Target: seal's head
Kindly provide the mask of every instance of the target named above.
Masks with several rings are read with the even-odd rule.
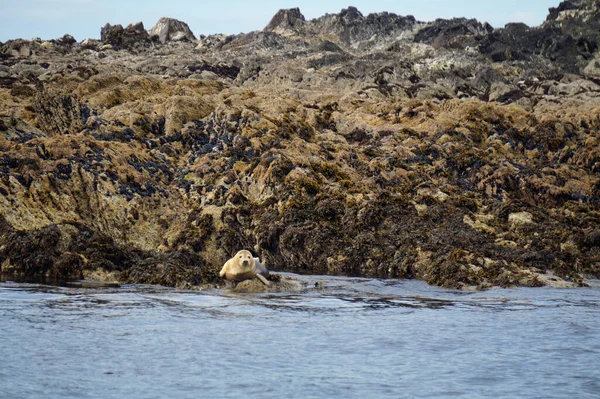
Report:
[[[245,269],[246,268],[250,268],[254,267],[254,258],[252,254],[248,251],[246,250],[241,250],[236,254],[234,258],[237,262],[239,266],[240,267]]]

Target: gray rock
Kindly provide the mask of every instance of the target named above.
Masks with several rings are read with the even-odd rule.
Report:
[[[85,38],[81,43],[82,48],[87,49],[95,50],[96,51],[100,49],[101,44],[102,43],[97,40],[90,38]]]
[[[271,20],[268,25],[264,28],[264,32],[265,31],[273,32],[281,34],[285,34],[289,32],[296,32],[303,27],[306,21],[304,15],[301,13],[299,8],[293,8],[291,9],[283,9],[278,12]]]
[[[196,38],[186,23],[172,18],[162,17],[150,31],[150,36],[157,37],[160,42],[164,44],[169,41],[195,41]]]

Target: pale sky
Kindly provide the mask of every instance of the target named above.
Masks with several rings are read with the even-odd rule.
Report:
[[[438,18],[464,17],[475,18],[483,22],[488,22],[495,27],[501,27],[508,22],[524,22],[534,27],[544,21],[550,7],[556,7],[560,0],[400,0],[260,0],[256,1],[240,0],[90,0],[0,0],[0,14],[2,18],[0,25],[0,41],[4,42],[10,39],[40,37],[44,39],[54,39],[68,33],[80,41],[88,37],[100,38],[100,28],[106,23],[127,25],[141,20],[148,30],[163,16],[176,18],[188,23],[195,35],[219,33],[231,34],[262,29],[279,9],[298,7],[307,19],[315,18],[327,13],[335,13],[351,5],[356,7],[365,15],[374,12],[387,11],[402,15],[414,15],[418,20],[429,21]]]

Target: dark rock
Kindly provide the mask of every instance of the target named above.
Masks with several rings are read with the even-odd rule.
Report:
[[[339,53],[344,51],[336,44],[330,41],[326,40],[319,44],[318,49],[321,51]]]
[[[194,63],[186,67],[191,73],[200,73],[203,71],[207,71],[212,72],[219,76],[224,77],[235,80],[240,72],[240,67],[233,65],[219,64],[215,65],[211,65],[207,63]]]
[[[77,42],[74,37],[68,34],[65,34],[64,36],[57,40],[57,41],[59,45],[70,46],[76,43],[78,43]]]
[[[19,97],[30,97],[34,96],[37,92],[36,92],[35,88],[32,87],[28,85],[13,85],[11,92],[10,92],[12,96]]]
[[[571,1],[564,1],[560,3],[558,7],[553,7],[549,8],[549,13],[546,19],[546,21],[555,21],[558,17],[561,12],[569,10],[574,10],[578,8],[578,6]]]
[[[343,10],[338,14],[329,14],[311,21],[309,26],[305,27],[307,31],[322,34],[333,34],[338,35],[343,43],[347,45],[356,44],[363,42],[367,42],[371,46],[381,41],[385,41],[399,36],[404,32],[412,30],[416,22],[414,16],[399,16],[395,14],[386,12],[370,14],[365,17],[356,7],[349,7]]]
[[[41,229],[27,232],[17,231],[2,218],[6,227],[1,238],[0,257],[1,273],[23,278],[38,276],[61,280],[82,279],[86,271],[112,273],[118,280],[128,283],[136,283],[157,284],[176,287],[183,287],[217,282],[217,276],[208,270],[201,259],[197,255],[184,252],[172,252],[163,254],[151,251],[137,251],[123,247],[101,233],[82,225],[74,224],[51,225]]]
[[[140,50],[151,45],[150,37],[142,22],[139,22],[135,24],[131,24],[124,28],[119,24],[114,26],[107,23],[101,30],[101,40],[103,43],[112,45],[116,49]]]
[[[490,56],[494,62],[499,62],[517,60],[522,61],[531,60],[538,56],[542,56],[566,71],[570,73],[579,73],[595,55],[600,43],[600,10],[595,2],[590,0],[574,0],[561,3],[557,9],[551,9],[547,21],[539,27],[531,28],[519,23],[507,24],[505,28],[496,30],[481,39],[479,48],[482,53]],[[558,20],[558,14],[564,11],[578,11],[564,20]]]
[[[430,44],[435,48],[446,47],[448,46],[453,47],[457,46],[462,48],[461,41],[464,41],[464,36],[483,36],[492,33],[493,29],[488,23],[482,24],[475,19],[457,18],[448,20],[444,19],[439,19],[430,25],[420,30],[415,37],[415,41]]]
[[[506,79],[502,75],[501,73],[494,69],[490,68],[484,68],[479,71],[476,74],[469,84],[468,92],[484,100],[488,99],[490,87],[495,83],[506,83]]]

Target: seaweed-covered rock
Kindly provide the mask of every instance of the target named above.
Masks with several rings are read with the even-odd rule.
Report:
[[[600,222],[599,110],[598,7],[594,0],[562,2],[539,28],[516,23],[494,30],[484,23],[466,19],[438,20],[428,23],[389,13],[363,14],[355,7],[307,21],[297,9],[280,11],[262,32],[202,37],[198,46],[182,24],[152,39],[140,24],[123,27],[106,25],[100,42],[75,43],[67,37],[50,41],[8,41],[0,46],[0,261],[2,273],[59,278],[92,278],[116,282],[163,284],[182,287],[224,285],[217,275],[224,262],[241,248],[251,248],[270,270],[386,278],[417,278],[443,287],[584,284],[587,277],[600,277],[600,248],[597,227]],[[235,289],[252,291],[257,289],[249,282]]]

